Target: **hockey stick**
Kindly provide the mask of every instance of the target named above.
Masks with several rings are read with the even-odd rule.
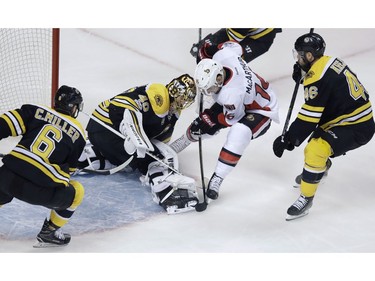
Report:
[[[120,165],[111,169],[103,170],[94,170],[85,168],[77,170],[74,174],[75,175],[79,174],[81,172],[93,173],[97,174],[106,175],[110,175],[116,173],[121,170],[128,166],[131,161],[133,160],[134,156],[131,156],[129,159]],[[3,158],[5,155],[6,154],[0,153],[0,158]]]
[[[129,159],[120,165],[115,167],[111,169],[103,170],[97,170],[86,168],[84,168],[78,171],[78,175],[81,172],[91,173],[95,174],[106,175],[111,175],[116,173],[120,171],[129,165],[132,160],[133,160],[134,156],[132,155]]]
[[[98,123],[113,133],[122,138],[125,140],[125,136],[118,131],[106,124],[104,122],[92,115],[90,115],[82,111],[82,113]],[[146,154],[153,158],[160,163],[177,174],[179,175],[183,175],[181,173],[154,155],[146,151]]]
[[[282,139],[284,139],[284,137],[288,128],[291,116],[293,109],[297,94],[299,86],[299,82],[300,81],[296,82],[292,96],[292,97],[287,114],[286,120],[284,126],[282,133]]]
[[[131,156],[129,159],[120,165],[111,169],[105,170],[94,170],[85,168],[77,170],[77,171],[72,174],[76,175],[79,174],[81,172],[91,173],[105,175],[110,175],[116,173],[121,170],[128,166],[131,161],[133,160],[134,156]],[[0,158],[3,158],[5,155],[6,154],[0,153]]]
[[[284,137],[288,128],[291,116],[296,98],[300,82],[301,81],[297,81],[295,85],[291,100],[287,114],[286,120],[284,126],[282,133],[282,139],[284,139]],[[309,34],[314,32],[314,28],[310,28]]]
[[[203,161],[202,142],[202,138],[200,133],[199,136],[199,154],[200,166],[201,180],[203,192],[203,202],[196,205],[195,208],[197,212],[201,212],[205,210],[206,210],[208,203],[207,205],[206,194],[206,190],[204,178]],[[203,93],[200,93],[199,106],[199,115],[202,113],[203,109]],[[199,28],[199,42],[201,41],[202,33],[202,28]]]

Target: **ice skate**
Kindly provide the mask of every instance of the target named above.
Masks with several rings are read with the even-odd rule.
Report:
[[[219,190],[221,185],[224,179],[218,176],[214,173],[211,178],[209,182],[207,192],[206,191],[206,196],[210,199],[215,200],[218,198],[219,194]]]
[[[314,196],[310,197],[306,197],[301,194],[299,198],[294,202],[292,206],[288,208],[286,220],[288,221],[296,219],[305,216],[309,213],[309,209],[311,208]]]
[[[70,234],[62,233],[61,229],[56,229],[52,226],[51,225],[47,219],[46,219],[41,230],[37,236],[37,238],[38,242],[32,247],[36,248],[40,248],[55,247],[65,246],[70,242],[71,238]]]

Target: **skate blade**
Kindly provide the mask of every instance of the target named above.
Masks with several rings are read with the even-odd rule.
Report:
[[[33,248],[49,248],[64,247],[69,244],[60,244],[62,245],[52,243],[40,242],[39,241],[37,242],[33,245]]]
[[[198,201],[194,200],[192,201],[191,201],[183,208],[178,208],[178,206],[177,205],[169,206],[166,209],[167,213],[170,215],[184,213],[192,211],[195,211],[195,207],[198,203]]]
[[[195,211],[195,205],[194,207],[192,206],[187,207],[180,209],[182,208],[177,208],[177,206],[171,206],[167,208],[167,211],[166,209],[168,215],[171,215],[184,213],[192,211]]]
[[[289,221],[297,219],[305,216],[309,214],[309,210],[306,210],[306,211],[302,213],[299,215],[291,215],[287,214],[286,219],[286,221]]]

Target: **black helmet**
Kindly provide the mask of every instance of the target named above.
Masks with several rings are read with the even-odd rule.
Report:
[[[326,45],[324,40],[319,34],[315,33],[308,33],[301,36],[296,40],[295,45],[295,49],[296,51],[311,52],[314,57],[317,58],[323,56],[325,49]]]
[[[75,88],[64,85],[57,90],[55,97],[55,102],[54,109],[59,112],[70,116],[76,118],[78,115],[79,111],[82,111],[83,107],[83,99],[81,93]],[[76,108],[74,107],[76,104]]]

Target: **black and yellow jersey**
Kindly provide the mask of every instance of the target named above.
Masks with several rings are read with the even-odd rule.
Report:
[[[373,115],[368,93],[359,80],[357,76],[348,66],[345,62],[338,58],[326,56],[321,56],[312,66],[306,75],[303,81],[305,102],[302,106],[295,120],[289,130],[291,142],[298,146],[319,126],[324,132],[335,126],[348,126],[367,121],[373,118]]]
[[[38,185],[45,186],[68,186],[70,178],[70,173],[76,169],[78,160],[84,148],[86,139],[83,128],[77,120],[67,115],[62,114],[48,107],[29,104],[25,104],[20,108],[6,112],[0,116],[0,139],[12,136],[23,136],[19,142],[10,153],[3,157],[3,161],[4,165],[18,175]]]
[[[225,40],[233,40],[239,42],[241,42],[243,39],[248,38],[255,40],[259,39],[259,38],[263,37],[272,32],[276,32],[277,33],[281,32],[281,28],[226,28],[225,30],[228,38]]]
[[[167,142],[171,139],[175,124],[179,118],[180,112],[172,112],[170,109],[170,98],[166,86],[158,83],[153,83],[146,85],[132,88],[108,100],[101,102],[92,114],[97,118],[115,129],[119,132],[119,127],[124,115],[124,110],[128,109],[132,111],[139,111],[142,115],[142,124],[145,132],[149,139],[156,139],[160,141]],[[107,129],[95,121],[91,119],[87,126],[87,132],[95,132],[102,131]]]

